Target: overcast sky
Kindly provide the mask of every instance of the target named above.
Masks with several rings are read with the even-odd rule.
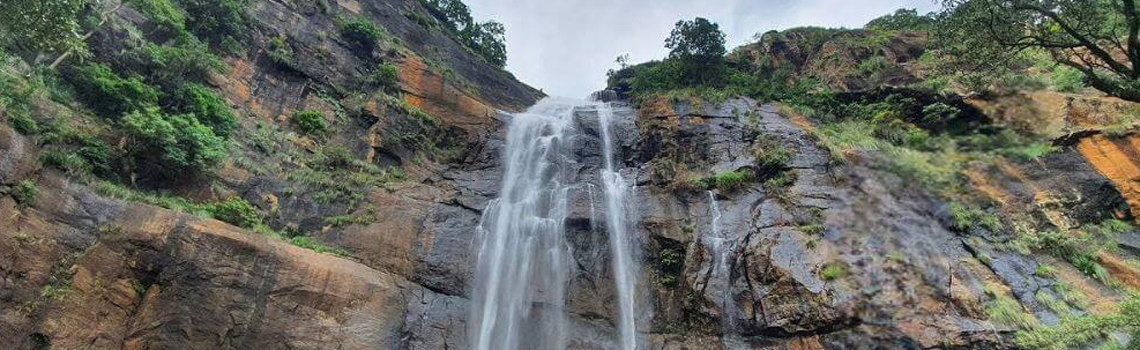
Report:
[[[901,8],[917,8],[923,13],[937,9],[936,0],[465,0],[478,20],[494,19],[505,24],[507,32],[508,69],[521,80],[554,96],[581,98],[604,87],[605,71],[616,66],[613,59],[622,54],[630,53],[633,63],[665,57],[667,51],[662,45],[676,21],[701,16],[718,23],[727,36],[729,49],[747,43],[755,33],[807,25],[834,27],[860,27],[871,19]]]

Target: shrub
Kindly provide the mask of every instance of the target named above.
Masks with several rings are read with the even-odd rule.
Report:
[[[93,63],[75,67],[72,72],[71,79],[80,98],[97,113],[109,118],[117,118],[129,112],[143,109],[157,104],[160,94],[158,90],[135,77],[125,79],[114,73],[108,66],[97,63]]]
[[[722,192],[728,193],[743,189],[752,179],[752,174],[746,170],[738,170],[717,174],[710,177],[698,180],[699,186],[708,189],[716,189]]]
[[[1111,342],[1115,341],[1107,336],[1115,332],[1132,334],[1134,343],[1136,334],[1140,331],[1140,296],[1134,293],[1127,293],[1114,312],[1099,314],[1088,314],[1078,317],[1064,317],[1056,325],[1049,327],[1039,327],[1018,332],[1015,337],[1015,342],[1024,349],[1060,350],[1069,349],[1082,349],[1089,348],[1104,349],[1108,347],[1095,347],[1096,343]]]
[[[1078,92],[1085,88],[1084,80],[1085,76],[1083,73],[1076,69],[1071,67],[1058,65],[1050,75],[1050,79],[1053,86],[1056,91],[1073,93]]]
[[[151,42],[132,50],[123,56],[127,66],[139,73],[147,76],[154,82],[167,87],[176,87],[187,81],[205,81],[212,73],[225,71],[226,67],[220,58],[210,52],[207,46],[193,38],[189,37],[170,45],[156,45]]]
[[[233,53],[238,49],[236,38],[246,30],[248,20],[245,11],[249,0],[177,0],[186,12],[186,27],[196,35],[206,40],[214,47],[222,48]]]
[[[753,150],[755,158],[755,163],[762,173],[768,174],[784,170],[788,165],[792,157],[793,153],[777,140],[766,138],[757,139],[753,146]]]
[[[375,24],[365,17],[357,17],[349,19],[342,19],[339,24],[340,34],[349,44],[352,49],[358,54],[363,55],[369,55],[374,51],[380,41],[383,37],[383,33]]]
[[[327,130],[327,125],[321,112],[310,110],[296,112],[291,119],[292,123],[302,132],[309,135],[322,133]]]
[[[167,38],[174,37],[180,37],[186,35],[186,17],[182,10],[168,0],[130,0],[131,7],[137,10],[145,16],[158,27],[160,36]]]
[[[267,57],[280,69],[290,72],[299,72],[292,48],[283,37],[270,39],[268,49],[266,52]]]
[[[243,228],[253,228],[262,223],[262,217],[255,206],[243,199],[238,197],[233,197],[223,202],[215,204],[208,210],[213,217],[221,221]]]
[[[386,91],[394,91],[398,89],[399,80],[397,67],[389,62],[385,62],[373,68],[368,77],[368,83],[372,85],[380,87]]]
[[[210,127],[216,135],[225,138],[238,126],[235,116],[227,101],[216,94],[210,88],[194,83],[190,83],[180,87],[173,97],[174,109],[177,113],[191,114],[200,122]]]
[[[6,121],[8,125],[18,132],[25,135],[31,135],[37,133],[39,129],[38,124],[34,119],[25,114],[9,114]]]
[[[840,262],[834,262],[826,264],[820,271],[819,276],[825,281],[830,281],[847,276],[848,272],[847,268],[845,264]]]
[[[34,204],[39,194],[39,190],[35,183],[30,180],[24,180],[12,186],[8,189],[8,193],[15,201],[19,206],[26,207]]]
[[[986,293],[993,297],[984,310],[991,322],[1006,326],[1017,327],[1024,329],[1032,329],[1038,325],[1038,321],[1033,315],[1026,312],[1018,301],[1008,296],[1003,292],[994,286],[987,286]]]
[[[223,139],[214,134],[212,129],[198,122],[192,115],[165,115],[156,108],[148,108],[143,110],[132,112],[123,118],[120,125],[132,144],[132,154],[140,164],[169,177],[179,176],[184,171],[201,172],[213,167],[225,154],[225,145]]]
[[[307,236],[298,236],[291,239],[290,243],[296,246],[312,250],[319,253],[340,256],[347,256],[350,254],[343,249],[334,247],[327,246],[312,238]]]
[[[966,231],[972,229],[984,229],[993,232],[1000,231],[1004,227],[998,217],[988,213],[982,209],[971,207],[956,202],[950,204],[949,209],[953,228],[962,231]]]

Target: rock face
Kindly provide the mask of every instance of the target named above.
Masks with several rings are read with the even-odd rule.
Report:
[[[542,94],[476,58],[442,32],[427,30],[411,18],[426,9],[413,0],[338,0],[332,14],[303,1],[254,1],[248,51],[226,59],[230,73],[209,79],[245,115],[239,135],[271,140],[235,146],[235,156],[193,198],[241,196],[267,212],[269,226],[301,230],[307,237],[347,252],[342,256],[323,254],[217,221],[99,195],[82,181],[40,164],[37,140],[0,125],[0,344],[15,349],[466,349],[475,229],[488,202],[500,195],[508,114],[534,103]],[[1116,293],[1053,257],[1011,252],[1012,238],[993,231],[954,229],[951,206],[878,166],[885,154],[854,154],[850,163],[839,163],[815,142],[812,122],[775,105],[744,99],[695,105],[658,99],[633,107],[611,92],[597,95],[614,105],[615,158],[634,187],[635,239],[640,249],[638,342],[651,349],[828,349],[1011,348],[1014,328],[992,321],[984,310],[994,298],[1009,298],[1043,324],[1055,323],[1059,316],[1044,300],[1061,297],[1061,281],[1091,296],[1090,313],[1108,310]],[[1058,102],[1040,95],[1032,100],[1083,116],[1039,131],[1067,147],[1033,162],[997,162],[965,171],[969,185],[1005,210],[1017,211],[1062,228],[1140,213],[1137,136],[1098,136],[1101,99]],[[571,349],[616,349],[615,294],[605,225],[597,225],[601,196],[602,139],[597,109],[584,107],[575,111],[572,155],[576,157],[566,236],[572,252],[567,290],[567,343]],[[312,188],[289,172],[304,166],[302,159],[326,146],[342,146],[364,163],[401,169],[408,179],[383,188],[358,188],[359,203],[319,203]],[[871,54],[835,43],[808,47],[774,37],[739,53],[776,57],[777,64],[829,78],[828,83],[852,90],[871,84],[852,75],[848,66],[832,72],[813,62],[819,51],[838,58]],[[783,186],[757,180],[734,188],[710,189],[691,180],[743,170],[757,170],[756,144],[790,150]],[[365,16],[379,23],[404,46],[359,58],[334,36],[336,16]],[[402,102],[375,93],[329,95],[356,85],[375,60],[397,63]],[[301,109],[319,110],[335,121],[331,135],[321,140],[289,133],[262,135],[255,132],[286,127],[288,116]],[[1120,238],[1125,250],[1096,257],[1113,276],[1130,286],[1140,285],[1140,275],[1126,260],[1140,245],[1135,233]],[[902,33],[877,54],[902,65],[921,55],[922,38]],[[116,53],[131,34],[121,26],[109,26],[92,37],[95,55]],[[298,61],[288,73],[267,61],[270,40],[285,37]],[[994,118],[1016,112],[1002,101],[972,102]],[[38,196],[18,203],[12,189],[23,181],[37,184]],[[115,15],[114,24],[146,23],[129,5]],[[363,219],[342,225],[329,224],[327,217],[346,213]],[[902,68],[883,78],[902,85],[914,78]],[[1041,276],[1040,265],[1056,266],[1056,278]],[[843,33],[858,40],[866,33]]]

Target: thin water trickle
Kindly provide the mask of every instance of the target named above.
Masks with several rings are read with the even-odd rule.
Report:
[[[726,349],[732,349],[739,348],[740,341],[738,336],[735,332],[737,309],[733,299],[731,274],[729,261],[732,257],[734,245],[727,233],[722,230],[721,225],[722,212],[714,192],[709,190],[708,194],[711,219],[711,233],[706,239],[706,243],[714,260],[711,268],[713,272],[709,282],[714,286],[714,290],[719,289],[719,303],[721,315],[721,322],[723,335],[722,339]],[[714,284],[712,278],[718,279]]]

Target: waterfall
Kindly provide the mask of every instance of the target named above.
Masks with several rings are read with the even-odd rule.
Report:
[[[743,349],[747,347],[735,332],[737,307],[733,300],[731,274],[729,263],[734,247],[733,243],[726,232],[722,231],[720,224],[722,213],[719,204],[713,191],[708,191],[709,203],[711,218],[711,234],[707,236],[706,243],[714,260],[712,267],[712,277],[721,280],[719,301],[721,314],[722,340],[725,349]]]
[[[571,137],[578,135],[574,115],[578,109],[597,109],[603,147],[602,165],[599,174],[602,189],[602,209],[611,249],[617,308],[618,349],[637,350],[635,290],[637,270],[635,245],[627,231],[632,224],[628,213],[630,188],[615,164],[612,132],[613,110],[605,103],[571,103],[547,98],[512,119],[507,132],[501,195],[489,203],[478,226],[476,239],[477,259],[473,283],[469,335],[472,349],[479,350],[544,349],[562,350],[566,347],[564,304],[570,253],[564,237],[570,190],[588,190],[591,232],[596,229],[593,184],[581,186],[572,182],[576,161],[569,150]]]
[[[608,103],[598,103],[599,122],[603,140],[603,160],[604,166],[600,174],[604,188],[607,228],[609,233],[612,256],[612,266],[618,300],[619,349],[632,350],[637,349],[635,303],[634,296],[636,292],[636,274],[637,268],[633,252],[630,247],[632,243],[627,233],[628,219],[626,215],[626,197],[630,190],[619,169],[614,164],[613,155],[614,151],[611,127],[613,120],[613,111]]]
[[[564,224],[568,211],[568,193],[572,184],[567,183],[570,161],[566,144],[573,129],[574,105],[548,99],[540,102],[525,113],[515,115],[509,126],[504,157],[505,167],[500,198],[491,201],[484,212],[477,230],[477,260],[473,285],[471,316],[469,320],[471,347],[476,350],[527,349],[563,349],[565,336],[564,305],[568,253],[564,239]]]

